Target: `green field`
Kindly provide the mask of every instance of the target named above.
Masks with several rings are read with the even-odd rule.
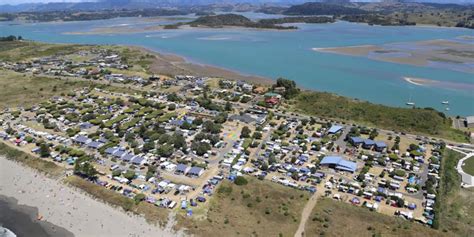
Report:
[[[474,176],[474,157],[472,157],[464,161],[463,167],[462,167],[464,172],[468,173],[469,174]]]
[[[267,181],[262,181],[247,176],[248,184],[241,186],[235,185],[225,180],[219,187],[210,202],[208,211],[201,215],[191,218],[184,215],[178,215],[178,226],[175,228],[185,228],[192,234],[199,236],[213,237],[234,236],[293,236],[299,224],[302,210],[308,199],[308,193],[303,191],[295,190]]]
[[[451,140],[461,142],[465,142],[469,141],[467,136],[462,132],[451,128],[451,120],[442,113],[432,109],[424,109],[418,108],[414,109],[391,107],[352,99],[325,92],[312,92],[306,91],[301,93],[291,102],[295,111],[311,115],[357,123],[368,126],[375,126],[380,128],[421,134],[440,137]]]
[[[0,90],[3,90],[0,94],[0,109],[21,106],[28,106],[42,102],[47,100],[54,96],[58,96],[62,93],[66,93],[74,89],[93,85],[92,83],[83,81],[68,81],[46,77],[39,77],[3,70],[0,69]]]
[[[441,178],[440,185],[437,196],[437,205],[435,209],[437,215],[434,223],[437,228],[447,233],[451,236],[473,236],[474,230],[474,189],[464,189],[460,187],[461,181],[460,175],[457,173],[456,166],[458,162],[462,157],[462,154],[446,149],[445,153],[442,160],[441,171]]]
[[[396,217],[389,216],[371,211],[365,208],[355,206],[345,203],[326,198],[321,198],[318,202],[316,206],[311,213],[310,218],[306,224],[305,232],[305,236],[309,237],[316,236],[391,236],[420,237],[429,236],[433,237],[442,236],[449,236],[439,231],[435,230],[417,223],[413,223]]]

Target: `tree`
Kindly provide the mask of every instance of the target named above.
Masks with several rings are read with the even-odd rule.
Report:
[[[129,180],[131,180],[135,178],[135,172],[131,170],[128,170],[124,175],[123,173],[123,177]]]
[[[249,138],[251,133],[251,130],[246,126],[245,125],[242,129],[240,136],[240,138]]]
[[[242,176],[238,176],[235,180],[234,182],[235,184],[240,186],[243,185],[245,185],[249,182]]]
[[[283,97],[287,99],[293,98],[295,96],[299,93],[299,90],[296,86],[296,85],[295,81],[286,79],[284,78],[279,78],[278,77],[277,82],[274,86],[274,88],[279,87],[283,87],[285,88],[285,92],[283,93]]]
[[[146,198],[145,194],[141,193],[140,193],[136,195],[135,194],[134,200],[137,205]]]
[[[262,137],[262,133],[261,132],[257,132],[257,131],[253,133],[253,138],[256,139],[261,139]]]
[[[220,133],[221,131],[222,126],[211,121],[207,121],[203,123],[204,131],[207,132],[214,134]]]
[[[42,158],[49,157],[50,155],[50,148],[48,144],[44,143],[43,142],[40,146],[40,151],[39,153]]]
[[[146,180],[148,180],[154,176],[156,172],[156,166],[152,165],[149,165],[148,168],[146,175]]]
[[[174,149],[173,146],[169,145],[170,144],[166,144],[162,145],[158,148],[157,153],[159,156],[166,157],[170,157],[173,153]]]
[[[112,176],[114,177],[122,175],[121,174],[121,170],[115,170],[112,172]]]
[[[232,111],[232,104],[228,101],[227,101],[224,108],[226,112],[227,111]]]
[[[169,105],[168,106],[168,110],[172,111],[176,109],[176,105],[175,104],[171,104]]]
[[[209,143],[201,142],[193,142],[191,146],[191,149],[196,152],[197,155],[201,156],[207,153],[207,151],[211,150],[211,147]]]
[[[378,136],[378,132],[377,129],[372,129],[369,135],[369,138],[373,140],[374,138]]]
[[[155,144],[152,142],[146,142],[145,144],[144,142],[143,149],[142,148],[143,152],[146,152],[144,153],[151,151],[149,150],[153,150],[155,148]]]

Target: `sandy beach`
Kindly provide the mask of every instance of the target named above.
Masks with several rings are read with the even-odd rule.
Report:
[[[417,66],[425,66],[438,67],[470,73],[474,73],[474,67],[471,66],[474,62],[474,52],[472,49],[472,44],[468,42],[459,42],[455,41],[439,39],[440,40],[432,40],[412,42],[404,42],[379,45],[366,45],[326,48],[312,48],[315,52],[332,53],[343,55],[366,57],[375,60],[387,62],[412,65]],[[471,39],[466,38],[467,41]]]
[[[57,180],[50,179],[29,168],[23,166],[0,156],[0,194],[18,200],[18,205],[24,205],[38,208],[38,215],[42,216],[42,222],[47,222],[63,228],[70,232],[77,237],[85,237],[96,236],[100,237],[117,236],[125,236],[129,237],[144,236],[183,236],[183,233],[174,233],[171,228],[174,222],[171,217],[168,222],[167,226],[163,228],[147,223],[145,219],[139,216],[128,214],[118,209],[93,199],[82,192],[69,187]],[[51,226],[51,232],[55,231]]]

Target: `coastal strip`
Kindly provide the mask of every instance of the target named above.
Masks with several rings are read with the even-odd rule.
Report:
[[[18,201],[14,198],[0,195],[0,226],[6,228],[12,232],[17,236],[54,237],[71,237],[75,235],[65,229],[45,221],[38,220],[38,210],[37,208],[24,205],[18,205]],[[0,229],[0,237],[4,234]]]
[[[18,201],[18,205],[25,205],[37,208],[38,217],[41,217],[41,221],[45,221],[66,229],[76,237],[103,236],[179,236],[184,234],[172,231],[170,227],[164,228],[147,223],[143,217],[129,214],[92,198],[84,193],[69,187],[57,180],[49,178],[33,170],[0,156],[0,192],[5,196],[14,198]]]

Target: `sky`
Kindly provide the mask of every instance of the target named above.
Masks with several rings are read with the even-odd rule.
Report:
[[[6,4],[10,4],[15,5],[25,3],[37,3],[56,2],[68,2],[95,1],[93,0],[0,0],[0,5]],[[453,2],[459,2],[470,3],[474,3],[474,0],[437,0],[437,2],[446,2],[444,3]],[[373,0],[369,0],[371,1]]]
[[[79,2],[82,0],[0,0],[0,5],[6,4],[10,4],[15,5],[25,3],[38,3],[55,2]]]

